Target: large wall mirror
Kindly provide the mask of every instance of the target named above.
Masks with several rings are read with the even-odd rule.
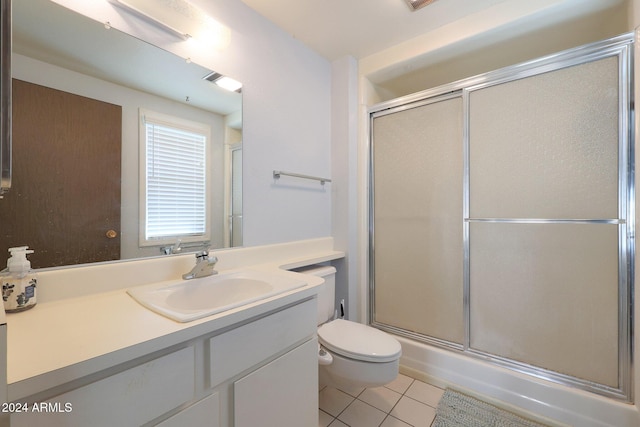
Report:
[[[9,247],[27,245],[36,251],[30,258],[34,267],[40,268],[129,259],[198,250],[205,245],[216,248],[242,245],[242,94],[220,88],[206,78],[212,71],[76,13],[48,0],[19,0],[13,2],[13,90],[14,186],[0,203],[0,264]],[[158,166],[150,164],[150,151],[162,151],[156,144],[150,148],[144,128],[149,116],[170,122],[204,125],[210,131],[202,154],[195,158],[183,150],[178,155],[170,148],[172,158],[181,163],[180,170],[199,164],[205,172],[193,180],[205,183],[203,187],[177,180],[176,189],[203,193],[204,226],[208,232],[168,232],[149,238],[150,211],[155,199],[150,196],[148,170]],[[171,222],[171,212],[154,219]],[[180,204],[169,197],[168,206]]]

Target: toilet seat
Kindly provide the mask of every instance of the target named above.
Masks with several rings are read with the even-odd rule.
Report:
[[[321,344],[329,350],[338,354],[352,359],[370,362],[390,362],[398,359],[401,354],[401,347],[398,341],[384,332],[363,324],[341,319],[337,319],[321,326],[318,330],[318,337]]]

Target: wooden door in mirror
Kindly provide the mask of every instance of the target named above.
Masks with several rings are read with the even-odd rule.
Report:
[[[3,207],[0,211],[0,254],[6,254],[9,247],[27,245],[36,252],[30,256],[33,268],[37,268],[115,260],[120,259],[121,151],[122,107],[14,79],[13,84],[13,135],[14,189],[2,200]],[[44,170],[55,171],[44,174]]]

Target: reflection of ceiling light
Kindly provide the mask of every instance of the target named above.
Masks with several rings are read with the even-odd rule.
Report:
[[[436,0],[406,0],[407,3],[411,9],[413,11],[417,10],[423,7],[428,5],[434,1]]]
[[[225,76],[215,81],[215,84],[230,91],[237,91],[241,89],[242,85],[241,83],[231,78]]]
[[[135,15],[167,31],[172,34],[185,40],[189,39],[191,36],[188,31],[183,31],[178,29],[173,25],[168,24],[159,18],[154,17],[152,14],[154,5],[150,4],[148,0],[109,0],[114,3]]]
[[[241,92],[242,85],[243,84],[229,77],[223,75],[214,71],[203,77],[203,79],[212,82],[220,87],[232,92]]]
[[[216,49],[226,48],[230,43],[230,29],[217,21],[203,11],[186,0],[107,0],[138,17],[168,32],[185,40],[197,40]]]

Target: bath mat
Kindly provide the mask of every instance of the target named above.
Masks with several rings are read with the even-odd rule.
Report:
[[[522,417],[472,397],[457,392],[447,388],[436,409],[436,416],[431,427],[550,427]]]

